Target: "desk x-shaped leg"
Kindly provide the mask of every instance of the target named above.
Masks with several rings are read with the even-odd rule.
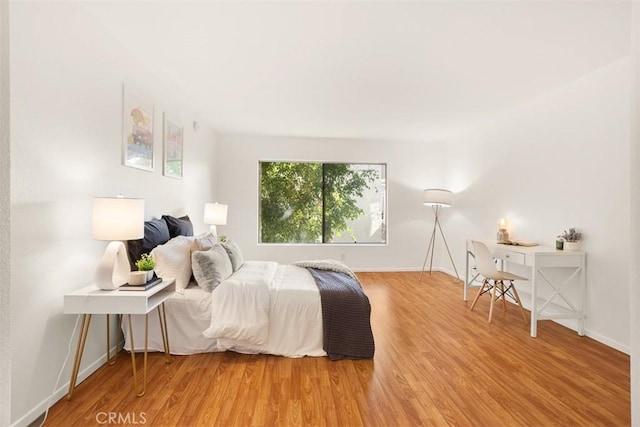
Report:
[[[545,301],[540,308],[537,308],[537,303],[536,298],[533,299],[532,304],[532,313],[533,319],[531,323],[531,336],[534,337],[537,335],[537,320],[545,320],[549,318],[543,315],[545,310],[553,301],[556,297],[560,297],[566,304],[572,312],[572,313],[565,316],[559,315],[554,315],[553,319],[564,318],[576,318],[576,314],[582,311],[575,306],[563,292],[563,289],[577,277],[582,271],[582,267],[574,267],[573,271],[560,285],[556,285],[545,273],[544,268],[538,267],[533,274],[538,274],[554,291],[552,295],[547,299]],[[584,316],[579,317],[580,325],[578,332],[579,335],[584,335]],[[539,287],[539,284],[534,285]]]

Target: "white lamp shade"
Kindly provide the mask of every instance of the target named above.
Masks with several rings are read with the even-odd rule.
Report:
[[[226,204],[212,203],[206,203],[204,213],[204,223],[214,225],[226,225],[227,221],[227,210],[228,206]]]
[[[118,198],[93,198],[93,207],[92,232],[94,239],[111,241],[139,239],[144,237],[144,199]]]
[[[93,198],[92,228],[93,238],[97,240],[107,240],[111,241],[107,247],[103,256],[96,269],[94,282],[101,290],[113,290],[126,283],[129,277],[130,267],[125,246],[121,241],[144,238],[144,199],[130,199],[119,197],[117,198]]]
[[[452,196],[452,192],[448,190],[440,189],[425,189],[423,193],[423,204],[429,206],[440,206],[447,207],[451,206]]]

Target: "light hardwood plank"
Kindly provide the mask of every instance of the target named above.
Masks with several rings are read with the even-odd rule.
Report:
[[[618,426],[630,425],[630,380],[628,356],[550,321],[539,322],[537,339],[531,338],[517,306],[509,303],[505,311],[500,303],[494,309],[492,323],[488,325],[489,298],[481,298],[473,312],[469,311],[470,302],[461,301],[461,283],[442,273],[425,274],[422,283],[418,283],[419,273],[358,273],[372,304],[372,325],[376,342],[375,360],[347,360],[332,362],[325,358],[290,359],[267,355],[243,355],[230,352],[173,357],[173,364],[165,365],[163,353],[150,354],[147,395],[137,399],[132,390],[130,362],[126,354],[121,354],[116,365],[103,367],[79,385],[72,401],[61,400],[50,409],[46,426],[101,426],[96,418],[99,413],[115,413],[130,421],[108,425],[133,425],[143,414],[146,426],[406,426],[429,425],[482,426],[599,425]]]

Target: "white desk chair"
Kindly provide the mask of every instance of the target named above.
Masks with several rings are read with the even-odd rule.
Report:
[[[504,271],[498,271],[490,252],[485,244],[477,241],[472,241],[475,257],[477,271],[484,277],[482,284],[469,310],[472,311],[480,297],[484,294],[490,292],[491,300],[488,322],[491,323],[494,305],[495,300],[502,299],[504,309],[506,310],[506,304],[505,295],[508,295],[515,300],[519,307],[523,318],[526,323],[527,319],[525,313],[516,289],[513,284],[513,280],[527,280],[529,279]],[[510,282],[505,288],[504,281]]]

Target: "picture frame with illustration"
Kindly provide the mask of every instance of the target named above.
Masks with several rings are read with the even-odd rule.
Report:
[[[125,86],[123,89],[123,165],[134,168],[150,171],[154,170],[154,105],[133,92]]]
[[[163,174],[168,177],[180,179],[183,177],[183,163],[184,133],[184,128],[178,119],[165,112],[164,115],[163,138],[164,165],[163,170]]]

